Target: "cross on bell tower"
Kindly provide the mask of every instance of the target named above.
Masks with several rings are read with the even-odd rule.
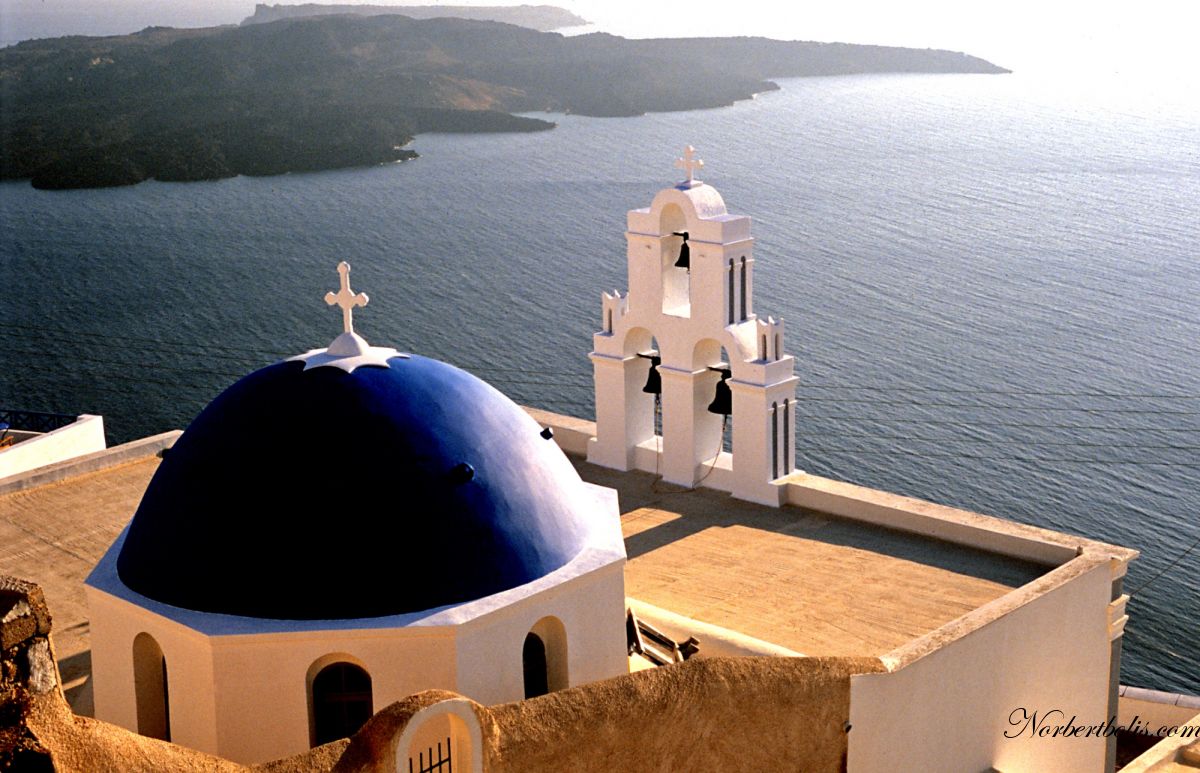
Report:
[[[694,176],[695,172],[703,168],[705,164],[703,160],[695,157],[696,148],[689,144],[683,149],[683,156],[675,160],[675,167],[685,170],[687,177],[687,185],[691,186],[695,184]]]
[[[778,483],[794,470],[795,360],[783,352],[784,321],[753,314],[753,245],[749,217],[729,214],[720,193],[694,176],[704,165],[689,144],[674,165],[687,173],[688,181],[659,191],[648,208],[629,210],[626,235],[629,291],[603,294],[601,332],[594,335],[591,358],[594,368],[597,436],[589,442],[588,460],[605,467],[659,472],[667,482],[685,486],[703,485],[732,492],[738,498],[779,506],[784,488]],[[655,397],[643,391],[652,366],[661,383],[661,436],[656,434]],[[678,268],[679,238],[687,234],[688,271]],[[726,415],[732,423],[732,452],[724,451]]]

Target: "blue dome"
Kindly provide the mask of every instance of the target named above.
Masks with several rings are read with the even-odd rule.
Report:
[[[127,587],[154,600],[192,610],[279,619],[346,619],[408,613],[478,599],[528,583],[565,565],[582,550],[595,519],[593,501],[568,459],[519,406],[478,378],[437,360],[415,356],[388,360],[388,367],[359,367],[351,373],[332,367],[305,368],[301,361],[282,362],[249,374],[223,392],[199,414],[160,464],[131,523],[117,562],[118,575]]]

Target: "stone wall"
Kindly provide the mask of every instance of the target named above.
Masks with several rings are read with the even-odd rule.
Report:
[[[482,749],[480,769],[486,773],[598,773],[617,770],[674,771],[685,770],[770,770],[843,771],[846,763],[851,674],[879,671],[883,666],[874,659],[818,658],[713,658],[696,660],[585,685],[525,701],[484,707],[447,692],[422,693],[379,712],[356,736],[334,772],[405,771],[410,750],[403,747],[403,738],[419,736],[418,722],[439,720],[447,703],[466,704],[470,733],[478,733]]]
[[[54,770],[49,751],[41,742],[27,722],[35,697],[58,690],[57,672],[50,644],[51,619],[41,589],[32,583],[0,575],[0,770],[28,771],[34,773]]]

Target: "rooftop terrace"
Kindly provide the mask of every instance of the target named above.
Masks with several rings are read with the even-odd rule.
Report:
[[[53,641],[66,694],[75,711],[91,715],[91,698],[83,688],[91,670],[88,613],[83,581],[132,516],[160,460],[154,452],[179,434],[173,432],[159,440],[140,441],[27,473],[22,480],[0,487],[0,573],[27,579],[41,585],[53,617]]]
[[[791,505],[775,508],[748,503],[711,489],[688,490],[668,485],[645,472],[617,472],[589,464],[579,455],[591,423],[534,411],[535,418],[555,427],[557,437],[586,481],[617,489],[627,550],[626,592],[632,599],[808,656],[878,657],[895,651],[979,609],[1044,575],[1093,542],[909,500],[897,506],[882,492],[868,492],[909,519],[899,530],[864,518],[841,518],[819,504],[843,495],[834,482],[814,479],[804,484],[817,495],[813,508]],[[78,712],[90,713],[88,615],[82,581],[132,516],[159,461],[156,450],[172,443],[179,433],[168,433],[25,474],[19,480],[0,485],[0,571],[39,582],[55,615],[54,641],[69,699]],[[1012,547],[1034,546],[1024,557]]]
[[[618,489],[627,551],[626,592],[631,597],[710,624],[729,629],[808,655],[879,656],[999,597],[1045,573],[1048,567],[976,549],[793,507],[773,508],[741,501],[723,493],[705,489],[689,490],[663,484],[647,473],[609,471],[574,458],[584,480]]]

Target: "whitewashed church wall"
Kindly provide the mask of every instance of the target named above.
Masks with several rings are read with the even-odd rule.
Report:
[[[373,712],[412,693],[433,688],[457,690],[452,635],[447,628],[409,628],[389,630],[332,631],[220,637],[214,640],[214,672],[222,687],[217,700],[219,755],[238,762],[257,763],[294,754],[310,747],[309,671],[322,658],[321,666],[344,660],[363,667],[371,677]],[[270,717],[270,722],[246,721],[251,717]]]
[[[170,714],[170,733],[172,742],[210,753],[218,753],[212,654],[207,638],[193,630],[91,587],[86,587],[90,613],[90,633],[95,714],[96,718],[137,732],[137,709],[134,677],[133,642],[139,633],[149,633],[161,648],[167,667]]]
[[[459,682],[458,692],[485,706],[524,699],[524,676],[522,654],[525,637],[544,616],[556,616],[566,628],[568,656],[568,677],[570,686],[629,673],[624,623],[625,607],[623,562],[616,562],[532,597],[504,607],[459,628],[457,645]]]
[[[1088,772],[1104,769],[1106,745],[1104,737],[1032,737],[1022,718],[1035,711],[1051,725],[1063,724],[1074,715],[1076,725],[1094,725],[1108,720],[1110,641],[1107,616],[1112,579],[1107,561],[1099,564],[1042,593],[1029,592],[1029,601],[955,639],[912,644],[930,651],[892,672],[852,676],[848,768],[851,773],[889,772],[898,769],[953,773],[969,770]]]

